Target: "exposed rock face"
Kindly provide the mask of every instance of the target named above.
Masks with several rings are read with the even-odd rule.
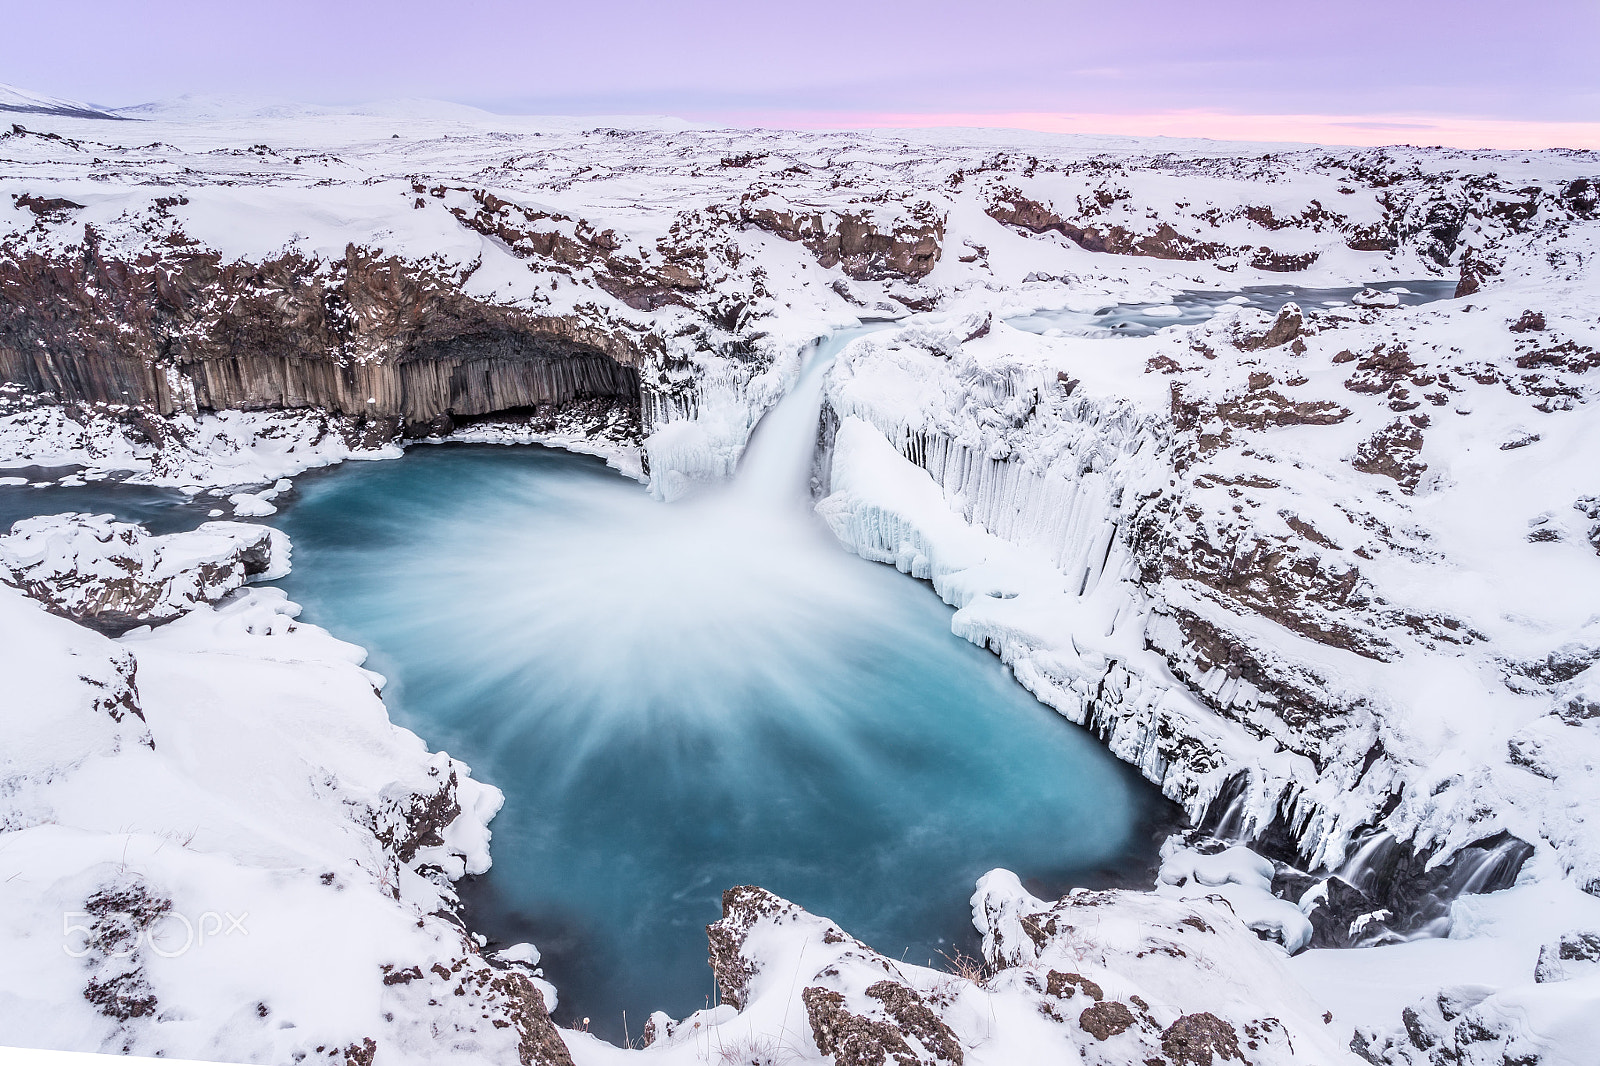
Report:
[[[723,1003],[742,1009],[748,1001],[751,981],[759,972],[759,963],[744,953],[745,938],[757,922],[781,913],[793,906],[763,889],[753,886],[738,886],[724,891],[722,900],[723,918],[707,928],[710,951],[710,962]]]
[[[542,262],[557,272],[570,275],[572,268],[592,269],[597,286],[636,310],[653,311],[669,304],[688,304],[688,296],[705,288],[701,274],[706,256],[700,248],[663,247],[666,261],[658,266],[647,265],[640,258],[624,253],[614,230],[599,231],[585,220],[511,203],[482,189],[452,188],[440,185],[428,190],[431,196],[443,198],[450,191],[470,197],[470,202],[451,206],[449,211],[468,228],[503,241],[517,257]],[[412,186],[416,193],[425,191],[419,182]]]
[[[802,997],[814,1041],[820,1053],[832,1057],[837,1066],[883,1066],[893,1060],[894,1066],[962,1066],[962,1050],[953,1033],[929,1008],[915,990],[891,981],[882,981],[866,988],[866,996],[881,1003],[881,1017],[853,1014],[846,1007],[845,995],[816,985],[803,990]]]
[[[1304,328],[1304,317],[1299,306],[1294,303],[1287,303],[1280,310],[1271,327],[1264,335],[1243,337],[1237,342],[1239,347],[1245,350],[1254,350],[1264,348],[1273,348],[1290,342],[1301,336]]]
[[[64,514],[18,521],[9,535],[0,536],[0,580],[13,584],[57,614],[113,636],[140,625],[158,625],[174,620],[201,603],[214,603],[249,579],[287,571],[288,538],[269,527],[233,522],[208,522],[195,531],[153,537],[141,526],[115,522],[109,515]]]
[[[1137,1023],[1137,1018],[1129,1007],[1121,1002],[1093,1002],[1080,1013],[1078,1020],[1079,1027],[1097,1040],[1104,1041],[1125,1032]],[[1051,971],[1050,977],[1058,976],[1056,971]]]
[[[1212,259],[1232,254],[1232,249],[1221,243],[1200,241],[1181,234],[1168,223],[1161,223],[1149,234],[1134,233],[1118,225],[1103,227],[1078,225],[1059,215],[1049,206],[1029,198],[1013,189],[1000,189],[986,212],[997,221],[1036,233],[1059,232],[1088,251],[1155,257],[1163,259],[1190,260]],[[1107,200],[1101,206],[1108,206],[1111,201]]]
[[[1351,465],[1359,471],[1392,479],[1407,493],[1415,491],[1428,467],[1418,457],[1424,442],[1422,429],[1410,421],[1397,420],[1360,444]]]
[[[1564,934],[1556,941],[1541,947],[1534,974],[1536,983],[1549,983],[1600,974],[1600,931],[1581,931]]]
[[[316,262],[293,254],[264,262],[230,261],[209,250],[175,247],[127,261],[102,253],[90,228],[80,257],[64,261],[31,254],[0,258],[0,377],[67,400],[147,405],[162,414],[195,410],[321,408],[398,428],[445,416],[468,416],[610,396],[637,406],[639,348],[570,317],[549,317],[471,298],[462,293],[460,270],[408,261],[351,246],[339,263]]]
[[[172,910],[172,899],[159,897],[147,884],[134,876],[100,889],[83,902],[83,915],[89,920],[85,957],[91,971],[81,994],[101,1014],[122,1023],[154,1014],[160,1003],[143,968],[149,956],[140,943],[148,937],[153,926]]]
[[[928,200],[913,201],[900,211],[881,205],[864,205],[848,210],[817,210],[794,205],[771,193],[750,193],[740,201],[739,216],[745,223],[805,245],[824,268],[839,266],[848,276],[857,280],[879,280],[889,278],[919,278],[929,273],[940,260],[946,219]]]

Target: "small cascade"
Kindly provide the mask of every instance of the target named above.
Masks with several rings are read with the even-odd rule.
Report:
[[[813,342],[804,360],[799,377],[789,392],[758,421],[737,470],[732,499],[768,510],[794,503],[798,485],[801,498],[809,503],[809,479],[816,452],[826,376],[838,353],[855,338],[886,327],[888,323],[870,323],[839,331]]]
[[[1395,837],[1386,830],[1379,830],[1372,833],[1353,848],[1349,858],[1336,870],[1336,875],[1359,890],[1369,893],[1384,877],[1393,873],[1390,862],[1398,843]]]
[[[1356,846],[1350,857],[1335,874],[1364,898],[1368,908],[1382,908],[1383,924],[1390,940],[1449,935],[1450,903],[1461,896],[1498,891],[1510,887],[1534,849],[1525,841],[1503,832],[1465,846],[1441,863],[1432,864],[1428,853],[1418,851],[1386,830],[1376,830]]]
[[[796,487],[804,484],[809,475],[814,455],[826,373],[833,360],[832,353],[824,354],[825,340],[812,342],[811,350],[805,358],[798,378],[791,390],[763,416],[753,430],[735,477],[735,496],[747,502],[778,506],[794,499]]]

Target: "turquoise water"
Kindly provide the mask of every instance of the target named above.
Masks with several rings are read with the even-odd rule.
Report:
[[[106,480],[77,485],[42,484],[77,473],[80,467],[54,468],[0,468],[0,476],[24,476],[42,488],[29,485],[0,485],[0,533],[8,532],[16,519],[74,511],[92,514],[114,513],[119,521],[142,523],[153,533],[162,534],[191,529],[208,520],[209,510],[221,508],[223,520],[231,517],[231,508],[226,501],[207,495],[188,495],[176,489],[123,483]]]
[[[470,925],[503,944],[532,940],[560,994],[559,1020],[592,1019],[592,1030],[620,1038],[625,1009],[634,1034],[651,1009],[682,1015],[716,1001],[702,928],[720,915],[720,892],[735,884],[758,883],[834,920],[884,953],[921,962],[976,945],[966,906],[976,877],[998,865],[1015,870],[1043,893],[1145,876],[1172,808],[1088,735],[1033,700],[993,656],[949,634],[950,611],[924,584],[845,554],[816,523],[766,515],[727,497],[664,505],[592,459],[540,448],[416,447],[401,461],[356,463],[302,476],[274,522],[294,540],[294,573],[283,584],[310,620],[372,650],[369,666],[390,678],[385,695],[393,716],[506,792],[507,804],[493,824],[493,870],[466,888]]]

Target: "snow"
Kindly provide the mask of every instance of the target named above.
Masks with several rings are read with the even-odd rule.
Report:
[[[0,928],[11,964],[0,978],[0,1041],[13,1044],[241,1062],[286,1060],[319,1044],[344,1047],[379,1033],[394,1061],[438,1062],[466,1050],[515,1056],[514,1039],[474,1017],[500,1009],[476,994],[463,999],[453,1045],[439,1045],[405,1002],[409,986],[385,986],[382,967],[460,959],[464,950],[458,925],[438,915],[453,905],[448,883],[425,875],[433,867],[452,877],[487,869],[488,822],[499,805],[498,791],[470,780],[466,769],[390,723],[358,649],[294,619],[299,610],[276,590],[247,590],[215,608],[199,605],[177,622],[114,642],[50,614],[9,587],[0,586],[0,669],[29,713],[0,715],[0,760],[8,787],[6,848],[0,854]],[[397,858],[411,804],[450,791],[460,808],[436,845],[423,843],[408,863]],[[162,1024],[130,1028],[115,1020],[147,995],[160,1005]],[[103,1011],[85,995],[98,987],[120,990]],[[214,534],[203,532],[168,537],[194,542]],[[241,1015],[238,1004],[264,1004]]]
[[[268,580],[289,573],[287,537],[273,529],[232,522],[208,522],[191,532],[152,537],[140,526],[115,522],[110,515],[68,514],[20,519],[0,541],[0,578],[22,589],[66,616],[115,632],[140,623],[159,624],[174,619],[202,603],[214,603],[253,577]]]
[[[1294,904],[1274,896],[1271,891],[1275,870],[1272,863],[1244,847],[1236,845],[1214,854],[1206,854],[1190,848],[1169,848],[1157,877],[1155,892],[1184,901],[1222,899],[1232,913],[1249,928],[1280,944],[1290,955],[1302,951],[1311,941],[1313,931],[1309,920]]]
[[[263,517],[277,513],[277,507],[264,498],[264,494],[234,494],[229,497],[229,501],[233,506],[235,515],[239,517]]]
[[[107,255],[137,258],[178,233],[230,261],[296,251],[330,269],[352,244],[434,266],[478,297],[659,339],[642,379],[645,444],[481,424],[451,438],[589,449],[669,499],[732,475],[760,418],[799,382],[803,351],[826,333],[842,343],[823,388],[818,511],[847,548],[926,580],[953,607],[952,630],[997,652],[1039,699],[1095,733],[1197,818],[1235,781],[1241,833],[1282,815],[1301,839],[1306,866],[1356,871],[1373,826],[1445,858],[1503,830],[1536,848],[1515,889],[1454,904],[1449,938],[1291,957],[1244,930],[1303,944],[1305,918],[1249,852],[1169,852],[1158,890],[1127,905],[1171,918],[1178,906],[1237,914],[1222,956],[1258,996],[1314,1029],[1318,1013],[1295,980],[1337,1015],[1329,1062],[1354,1032],[1407,1063],[1402,1008],[1457,1041],[1449,1011],[1495,1033],[1493,1053],[1577,1062],[1594,1046],[1595,978],[1534,982],[1540,948],[1600,921],[1585,886],[1600,884],[1600,837],[1595,836],[1600,568],[1595,549],[1593,380],[1596,228],[1560,198],[1597,171],[1593,152],[1355,151],[965,131],[860,134],[693,130],[653,119],[514,119],[420,105],[330,109],[196,99],[137,109],[143,123],[29,115],[0,160],[0,228],[11,254],[69,255],[92,225]],[[450,889],[395,858],[349,811],[380,810],[390,785],[416,796],[454,768],[463,811],[427,862],[448,874],[483,867],[493,793],[388,724],[357,651],[306,625],[271,591],[246,589],[162,627],[110,643],[3,589],[0,656],[38,714],[0,716],[18,786],[0,878],[4,942],[27,957],[0,979],[1,1040],[120,1049],[41,929],[131,860],[187,915],[245,900],[264,917],[301,908],[314,918],[280,942],[218,940],[210,960],[147,958],[150,982],[184,1018],[134,1029],[131,1050],[276,1061],[303,1047],[295,1033],[223,1016],[225,1004],[270,998],[331,1047],[377,1033],[403,1062],[433,1057],[430,996],[373,980],[378,962],[473,959],[454,926],[432,914]],[[398,455],[398,446],[360,452],[319,412],[180,413],[162,447],[126,433],[122,414],[11,401],[0,413],[0,461],[223,490],[238,516],[271,514],[282,479],[337,461]],[[614,234],[641,262],[680,226],[715,257],[706,304],[638,311],[601,290],[587,266],[555,275],[451,215],[472,188]],[[925,279],[847,277],[804,247],[738,218],[746,194],[836,220],[846,211],[902,222],[923,205],[940,221],[944,253]],[[1031,992],[963,989],[949,1014],[976,1035],[971,1061],[1025,1061],[1049,1048]],[[1307,329],[1290,345],[1254,347],[1274,321],[1237,295],[1207,323],[1181,324],[1180,293],[1283,285],[1368,287],[1349,302],[1301,302]],[[648,1055],[689,1061],[712,1055],[711,1033],[806,1042],[793,994],[766,989],[753,1007],[704,1011]],[[1198,258],[1111,254],[997,222],[989,208],[1023,199],[1099,228],[1224,246]],[[1005,321],[1044,310],[1090,313],[1114,303],[1175,321],[1153,337],[1033,335]],[[1402,280],[1457,276],[1475,261],[1492,267],[1477,294],[1405,307]],[[1363,458],[1390,428],[1419,431],[1414,486]],[[777,976],[796,974],[819,948],[775,931],[759,945]],[[1001,916],[1046,906],[992,873],[983,890]],[[1121,953],[1107,978],[1162,987],[1179,978]],[[23,192],[85,205],[54,222],[15,204]],[[580,1064],[632,1056],[586,1036],[566,1034]],[[1287,273],[1257,264],[1254,248],[1309,264]],[[743,324],[724,329],[704,312],[724,296]],[[1460,241],[1431,248],[1438,219],[1460,219]],[[413,207],[414,174],[451,187]],[[93,693],[133,692],[148,722]],[[1542,311],[1546,330],[1512,332],[1524,310]],[[1381,362],[1402,349],[1412,364],[1385,381]],[[870,336],[841,333],[876,317],[898,320]],[[1209,625],[1227,650],[1202,649],[1193,633]],[[187,200],[160,219],[154,201],[180,193]],[[1390,251],[1352,246],[1392,235]]]
[[[1381,292],[1377,289],[1369,288],[1353,296],[1351,302],[1361,307],[1378,308],[1392,308],[1400,306],[1400,301],[1395,289],[1391,289],[1386,292]]]

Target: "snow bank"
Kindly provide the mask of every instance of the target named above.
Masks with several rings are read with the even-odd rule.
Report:
[[[361,650],[295,620],[299,610],[276,589],[243,589],[215,607],[180,596],[189,612],[159,629],[139,629],[118,643],[46,611],[16,590],[0,583],[0,673],[7,681],[5,712],[0,715],[0,778],[6,782],[0,813],[0,930],[9,964],[0,976],[0,1043],[237,1062],[278,1062],[329,1054],[357,1062],[441,1062],[467,1055],[502,1061],[566,1061],[546,1012],[549,990],[515,960],[491,965],[461,926],[450,880],[488,868],[488,823],[501,803],[498,791],[472,780],[463,766],[390,723]],[[125,550],[149,549],[140,578],[205,559],[257,528],[218,523],[194,533],[134,540]],[[113,523],[73,519],[69,547],[104,531],[124,550]]]

